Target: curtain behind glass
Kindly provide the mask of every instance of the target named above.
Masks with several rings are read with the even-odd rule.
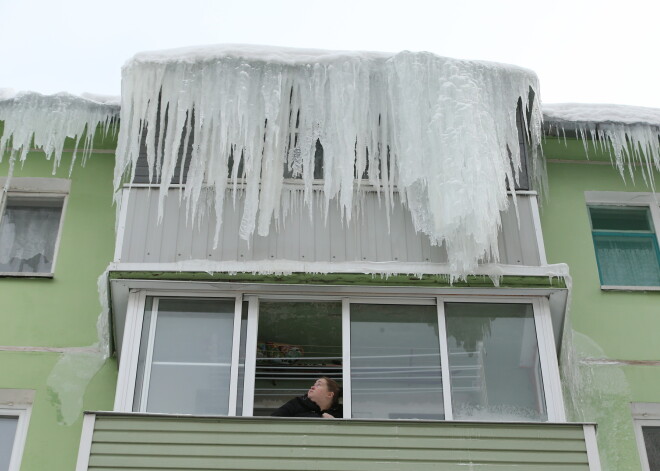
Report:
[[[406,418],[429,419],[444,419],[444,411],[438,327],[437,306],[351,304],[351,401],[353,418],[379,418],[402,419]]]
[[[20,273],[25,272],[38,272],[47,273],[51,271],[63,202],[61,198],[49,200],[9,196],[0,224],[0,271]]]
[[[546,421],[547,417],[534,319],[532,305],[526,304],[446,303],[445,310],[448,344],[453,413],[456,420],[517,421]]]
[[[660,265],[657,254],[657,245],[654,234],[604,235],[594,233],[593,237],[601,278],[602,285],[627,286],[660,286]]]

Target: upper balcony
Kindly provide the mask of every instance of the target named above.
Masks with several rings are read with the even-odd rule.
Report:
[[[368,186],[360,191],[360,204],[349,225],[343,220],[339,206],[331,204],[326,218],[322,209],[325,203],[320,191],[313,191],[312,211],[302,203],[302,192],[290,191],[291,197],[277,228],[264,237],[256,234],[249,243],[239,237],[244,201],[239,195],[235,203],[229,189],[225,198],[222,227],[217,247],[213,248],[216,220],[214,211],[207,205],[198,222],[190,223],[185,202],[181,200],[179,188],[171,188],[164,202],[162,220],[158,221],[158,189],[149,185],[132,185],[124,188],[115,256],[115,262],[125,264],[147,264],[157,270],[153,264],[171,264],[193,260],[197,261],[245,263],[267,261],[290,261],[310,263],[391,262],[398,264],[446,264],[447,252],[444,246],[433,246],[428,236],[415,230],[410,212],[400,202],[399,194],[395,192],[392,211],[387,210],[384,196]],[[546,264],[538,210],[537,195],[533,192],[519,191],[517,195],[517,213],[511,195],[509,209],[501,214],[502,224],[498,240],[500,263],[507,265],[538,267]],[[209,189],[203,189],[199,201],[210,200]],[[291,188],[303,188],[300,183],[289,183]]]

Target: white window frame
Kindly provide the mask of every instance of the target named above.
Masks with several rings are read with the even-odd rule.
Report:
[[[133,408],[133,398],[136,382],[138,357],[147,297],[201,297],[236,298],[236,306],[233,338],[232,379],[229,415],[236,415],[236,397],[240,340],[240,328],[243,301],[248,303],[244,381],[242,415],[251,416],[253,412],[256,358],[256,348],[260,301],[268,300],[293,301],[336,301],[342,303],[342,333],[344,408],[345,416],[350,417],[351,410],[350,383],[350,303],[436,305],[438,309],[439,337],[443,382],[443,393],[446,421],[453,421],[444,307],[445,303],[516,304],[532,304],[534,318],[548,422],[566,422],[550,307],[548,298],[537,295],[522,296],[516,295],[482,295],[466,296],[446,295],[434,296],[427,293],[418,295],[383,295],[372,292],[365,286],[365,292],[354,295],[339,294],[335,295],[322,294],[316,295],[312,286],[300,286],[300,294],[272,294],[265,291],[270,287],[264,287],[264,292],[244,291],[218,291],[198,290],[172,291],[137,289],[130,291],[119,371],[117,391],[114,410],[121,412],[131,412]]]
[[[0,416],[16,416],[18,421],[13,444],[8,471],[20,471],[20,467],[24,450],[32,408],[34,394],[34,390],[6,389],[0,389]]]
[[[136,290],[129,293],[129,298],[126,327],[124,334],[124,349],[118,375],[118,380],[114,411],[132,412],[137,376],[138,359],[141,340],[143,335],[149,335],[147,356],[145,360],[145,365],[150,365],[158,311],[158,300],[165,298],[203,298],[234,299],[235,305],[232,338],[232,355],[230,373],[230,383],[228,416],[236,416],[237,383],[238,375],[238,360],[240,344],[241,312],[243,299],[241,294],[198,291],[192,293],[185,291],[156,291]],[[147,296],[155,298],[152,307],[152,319],[150,323],[150,332],[142,332]],[[149,372],[145,366],[143,393],[149,380]],[[146,402],[142,399],[139,412],[145,412]]]
[[[631,405],[635,435],[642,468],[642,471],[650,471],[650,467],[646,450],[642,427],[649,426],[660,427],[660,403],[632,403]]]
[[[18,197],[26,199],[34,198],[35,200],[40,199],[62,200],[62,208],[54,248],[52,265],[49,272],[4,272],[0,271],[0,275],[7,277],[51,278],[54,276],[63,229],[70,189],[70,180],[57,178],[27,178],[13,177],[9,180],[9,184],[7,187],[7,178],[3,176],[0,180],[0,190],[7,190],[5,191],[0,191],[0,224],[5,213],[5,209],[8,199],[14,197]]]
[[[649,209],[656,240],[660,245],[660,207],[657,202],[660,201],[660,194],[636,192],[585,191],[585,200],[587,207],[604,206],[637,207],[645,207]],[[606,291],[660,291],[660,286],[641,286],[619,285],[601,285],[601,290]],[[590,234],[592,231],[591,222],[589,218]]]

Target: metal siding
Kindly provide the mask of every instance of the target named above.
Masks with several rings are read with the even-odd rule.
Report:
[[[164,202],[162,222],[158,223],[158,189],[134,188],[130,192],[127,221],[124,237],[121,261],[134,263],[159,262],[163,263],[199,259],[215,261],[287,260],[336,262],[351,261],[386,261],[446,263],[447,259],[445,247],[432,246],[427,235],[415,232],[410,212],[401,205],[397,196],[388,224],[386,204],[382,195],[379,203],[377,193],[368,191],[348,225],[341,218],[340,208],[334,202],[329,205],[327,223],[323,213],[323,202],[319,194],[315,192],[313,218],[309,218],[309,209],[298,200],[292,203],[286,216],[279,221],[279,230],[273,225],[267,237],[255,235],[250,244],[239,238],[243,200],[237,196],[235,207],[230,191],[225,199],[221,231],[218,246],[214,249],[215,213],[210,205],[200,205],[200,219],[193,223],[188,219],[185,203],[180,197],[178,188],[171,190]],[[535,204],[532,197],[518,195],[519,223],[512,203],[509,211],[502,215],[502,229],[499,240],[501,263],[519,265],[538,266],[540,262],[533,222],[531,204]],[[205,201],[207,196],[203,190],[200,201]]]
[[[389,470],[426,469],[457,470],[473,465],[483,471],[514,469],[534,471],[588,471],[587,453],[583,429],[581,424],[486,424],[441,422],[325,421],[286,419],[200,418],[136,417],[128,414],[124,416],[97,416],[89,462],[89,470],[116,469],[126,468],[135,470],[151,468],[167,469],[264,470]]]

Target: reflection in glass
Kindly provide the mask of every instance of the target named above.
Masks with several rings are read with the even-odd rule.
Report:
[[[155,323],[155,333],[153,345],[153,356],[149,373],[146,402],[146,411],[164,413],[178,413],[224,415],[228,414],[228,408],[235,300],[160,298]]]
[[[351,390],[352,418],[381,418],[400,419],[407,418],[430,419],[444,419],[444,415],[437,310],[436,306],[351,304]]]
[[[506,421],[545,421],[547,417],[532,304],[505,304],[447,303],[445,306],[453,412],[455,419]]]

